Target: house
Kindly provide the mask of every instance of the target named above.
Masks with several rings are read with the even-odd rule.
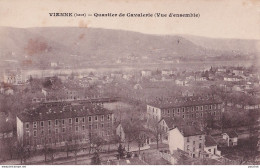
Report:
[[[238,142],[238,135],[235,131],[231,131],[229,132],[223,133],[222,135],[224,140],[226,141],[228,147],[229,146],[236,146]]]
[[[212,136],[208,135],[206,135],[205,138],[205,143],[204,150],[207,154],[205,156],[210,158],[214,158],[212,159],[216,158],[221,155],[221,151],[217,150],[217,143]]]
[[[185,121],[184,120],[180,118],[165,117],[163,118],[158,122],[159,126],[159,127],[163,132],[164,134],[162,135],[163,139],[169,140],[168,139],[168,132],[171,128],[172,129],[177,126],[182,127],[185,125]]]
[[[179,149],[183,151],[188,153],[189,155],[190,156],[194,158],[202,158],[203,156],[204,149],[205,143],[205,134],[199,129],[195,126],[185,126],[181,128],[176,127],[170,130],[169,133],[169,141],[168,139],[170,153],[173,154],[173,152]]]
[[[139,84],[135,84],[134,87],[135,90],[139,90],[143,89],[141,85]]]
[[[172,75],[174,73],[172,72],[174,71],[165,69],[161,71],[161,73],[163,76],[166,75]]]
[[[238,76],[239,76],[243,75],[244,71],[243,70],[235,69],[231,72],[235,75]]]
[[[148,77],[152,75],[152,71],[150,70],[142,70],[141,72],[141,76],[144,77]]]
[[[4,73],[4,83],[16,85],[24,83],[23,82],[23,80],[22,71],[19,69],[15,70],[6,70]]]
[[[189,86],[188,81],[187,80],[177,79],[176,78],[175,83],[176,85],[183,86]]]
[[[217,72],[226,72],[226,69],[224,68],[219,68],[218,67]]]

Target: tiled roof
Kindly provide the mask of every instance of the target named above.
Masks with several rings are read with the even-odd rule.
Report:
[[[181,127],[182,126],[183,126],[185,121],[181,118],[175,118],[169,117],[165,117],[163,118],[158,122],[162,122],[160,121],[164,120],[169,129],[173,128],[177,126]]]
[[[194,96],[190,97],[184,97],[172,99],[168,99],[157,101],[149,104],[147,105],[151,105],[151,106],[163,109],[163,108],[180,107],[186,106],[203,105],[211,104],[222,103],[221,101],[216,98],[210,97],[197,97]]]
[[[226,133],[229,137],[230,138],[238,137],[238,134],[234,131],[228,131],[230,132],[226,132]]]
[[[200,129],[195,126],[185,126],[183,127],[179,127],[179,128],[182,133],[184,137],[194,136],[198,135],[202,135],[204,134]]]
[[[217,145],[217,143],[212,136],[208,135],[206,136],[205,137],[205,145],[206,147],[213,146]]]
[[[100,106],[88,104],[86,106],[82,105],[75,105],[48,107],[47,107],[43,105],[35,109],[26,110],[18,115],[18,117],[21,121],[25,122],[40,121],[50,120],[57,119],[70,118],[87,116],[108,114],[112,114],[112,111],[105,109]]]

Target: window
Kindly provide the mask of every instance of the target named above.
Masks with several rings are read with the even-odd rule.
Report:
[[[205,110],[209,109],[208,108],[207,104],[206,106],[205,104]]]
[[[200,110],[203,111],[203,106],[201,106]]]
[[[98,116],[95,116],[95,121],[99,120],[98,119]]]
[[[195,145],[195,141],[193,141],[193,145]]]
[[[194,111],[194,107],[191,107],[191,111]]]
[[[104,121],[104,115],[101,116],[101,121]]]
[[[62,119],[62,125],[65,125],[65,121],[66,120]]]
[[[107,115],[107,120],[110,120],[110,115]]]
[[[212,109],[212,105],[210,105],[209,108],[210,111]]]
[[[85,123],[85,117],[82,118],[82,123]]]
[[[104,128],[104,124],[102,122],[101,127]]]
[[[200,110],[199,109],[199,106],[196,106],[196,111]]]
[[[65,127],[63,127],[62,130],[63,133],[65,133]]]
[[[185,108],[182,108],[182,112],[185,112]]]
[[[189,145],[187,145],[187,151],[189,151]]]
[[[37,128],[37,122],[33,122],[33,128]]]
[[[55,129],[55,134],[58,134],[58,128]]]
[[[199,148],[201,148],[201,143],[199,143]]]
[[[69,131],[72,131],[72,126],[70,126],[69,129]]]
[[[43,135],[44,134],[44,130],[41,130],[41,134]]]
[[[79,129],[78,130],[78,126],[77,127],[76,125],[75,130],[77,133]]]
[[[94,129],[98,129],[98,124],[95,124],[95,125]]]
[[[72,120],[73,119],[69,118],[69,124],[72,124]]]
[[[78,123],[78,118],[75,118],[75,122]]]
[[[29,123],[26,123],[26,129],[29,129]]]
[[[211,149],[208,149],[209,152],[211,152]]]
[[[193,152],[195,152],[195,147],[193,147]]]
[[[41,127],[44,127],[44,121],[41,121],[40,123]]]
[[[185,117],[185,115],[183,115],[183,120]]]
[[[49,128],[51,125],[51,121],[49,119],[48,124]]]
[[[49,134],[51,134],[51,130],[49,128],[48,133]]]
[[[90,122],[92,121],[92,117],[90,115],[88,118],[89,123]]]
[[[202,136],[199,136],[199,139],[202,140]]]
[[[58,124],[58,120],[55,120],[55,126],[59,125]]]
[[[37,131],[35,129],[33,133],[34,137],[38,136],[37,135]]]
[[[83,124],[82,129],[83,130],[85,130],[85,126]]]
[[[189,142],[189,137],[187,137],[187,142]]]
[[[89,125],[89,129],[91,130],[92,129],[92,125]]]

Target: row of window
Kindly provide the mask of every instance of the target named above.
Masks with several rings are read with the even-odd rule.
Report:
[[[185,118],[192,118],[197,117],[195,118],[202,117],[203,117],[203,112],[199,113],[193,113],[189,115],[189,114],[184,115],[183,113],[182,117]],[[204,115],[207,115],[207,114],[208,113],[208,115],[214,115],[216,116],[216,115],[221,113],[219,112],[215,112],[217,111],[212,112],[214,111],[209,111],[211,112],[204,112]],[[172,114],[173,118],[175,115],[174,111]],[[171,117],[170,116],[170,114],[169,112],[167,116]],[[177,115],[180,115],[180,113],[177,113]],[[167,115],[165,114],[163,113],[163,115]]]
[[[192,113],[195,109],[195,111],[203,111],[203,109],[206,110],[219,109],[221,109],[221,104],[216,104],[212,105],[198,106],[187,107],[177,108],[171,109],[167,109],[168,114],[170,111],[174,112],[178,112],[178,113],[187,111],[187,112],[191,111]],[[151,111],[157,113],[158,111],[158,109],[153,107],[148,106],[150,107],[148,107],[149,111]],[[162,113],[166,113],[166,109],[162,110],[164,112]]]
[[[89,130],[94,129],[104,128],[104,123],[101,123],[100,126],[100,128],[98,124],[93,125],[89,125]],[[61,128],[62,133],[65,133],[66,131],[66,127],[62,127],[64,128]],[[35,136],[36,138],[37,134],[37,130],[34,130],[33,132],[33,136]],[[78,132],[79,130],[79,126],[75,126],[75,132]],[[55,128],[55,134],[58,134],[59,132],[59,128]],[[80,130],[84,131],[85,129],[85,125],[84,125],[80,128],[83,128]],[[68,131],[72,131],[72,126],[70,126],[69,128],[68,126]],[[52,134],[50,133],[52,132],[50,128],[48,131],[48,134]],[[44,130],[41,130],[41,134],[44,135]],[[29,131],[26,132],[28,132],[27,135],[28,137],[29,135]],[[110,127],[110,125],[107,126]]]
[[[88,119],[89,122],[95,121],[99,121],[98,120],[99,117],[97,116],[89,116]],[[65,125],[65,120],[67,119],[58,120],[57,118],[55,121],[55,126],[58,126],[59,124],[60,121],[62,125]],[[75,118],[75,122],[76,124],[79,123],[80,119],[81,118],[76,117],[78,118]],[[44,127],[44,121],[40,121],[40,127]],[[33,128],[37,128],[37,122],[33,122]],[[101,115],[100,118],[100,121],[104,121],[104,115]],[[85,117],[82,117],[81,119],[82,123],[85,123]],[[72,118],[69,118],[68,120],[69,124],[72,124]],[[51,120],[49,120],[47,121],[49,128],[51,125]],[[111,118],[111,116],[109,115],[107,115],[107,120],[110,120]],[[26,128],[29,129],[29,123],[26,123]]]

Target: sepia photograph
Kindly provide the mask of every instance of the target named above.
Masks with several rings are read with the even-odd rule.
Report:
[[[207,165],[211,166],[242,165],[253,168],[258,168],[260,164],[260,0],[254,0],[138,0],[45,0],[0,0],[0,167],[5,168],[23,168],[40,165],[48,166],[63,165],[111,165],[147,165],[185,165],[185,167]]]

